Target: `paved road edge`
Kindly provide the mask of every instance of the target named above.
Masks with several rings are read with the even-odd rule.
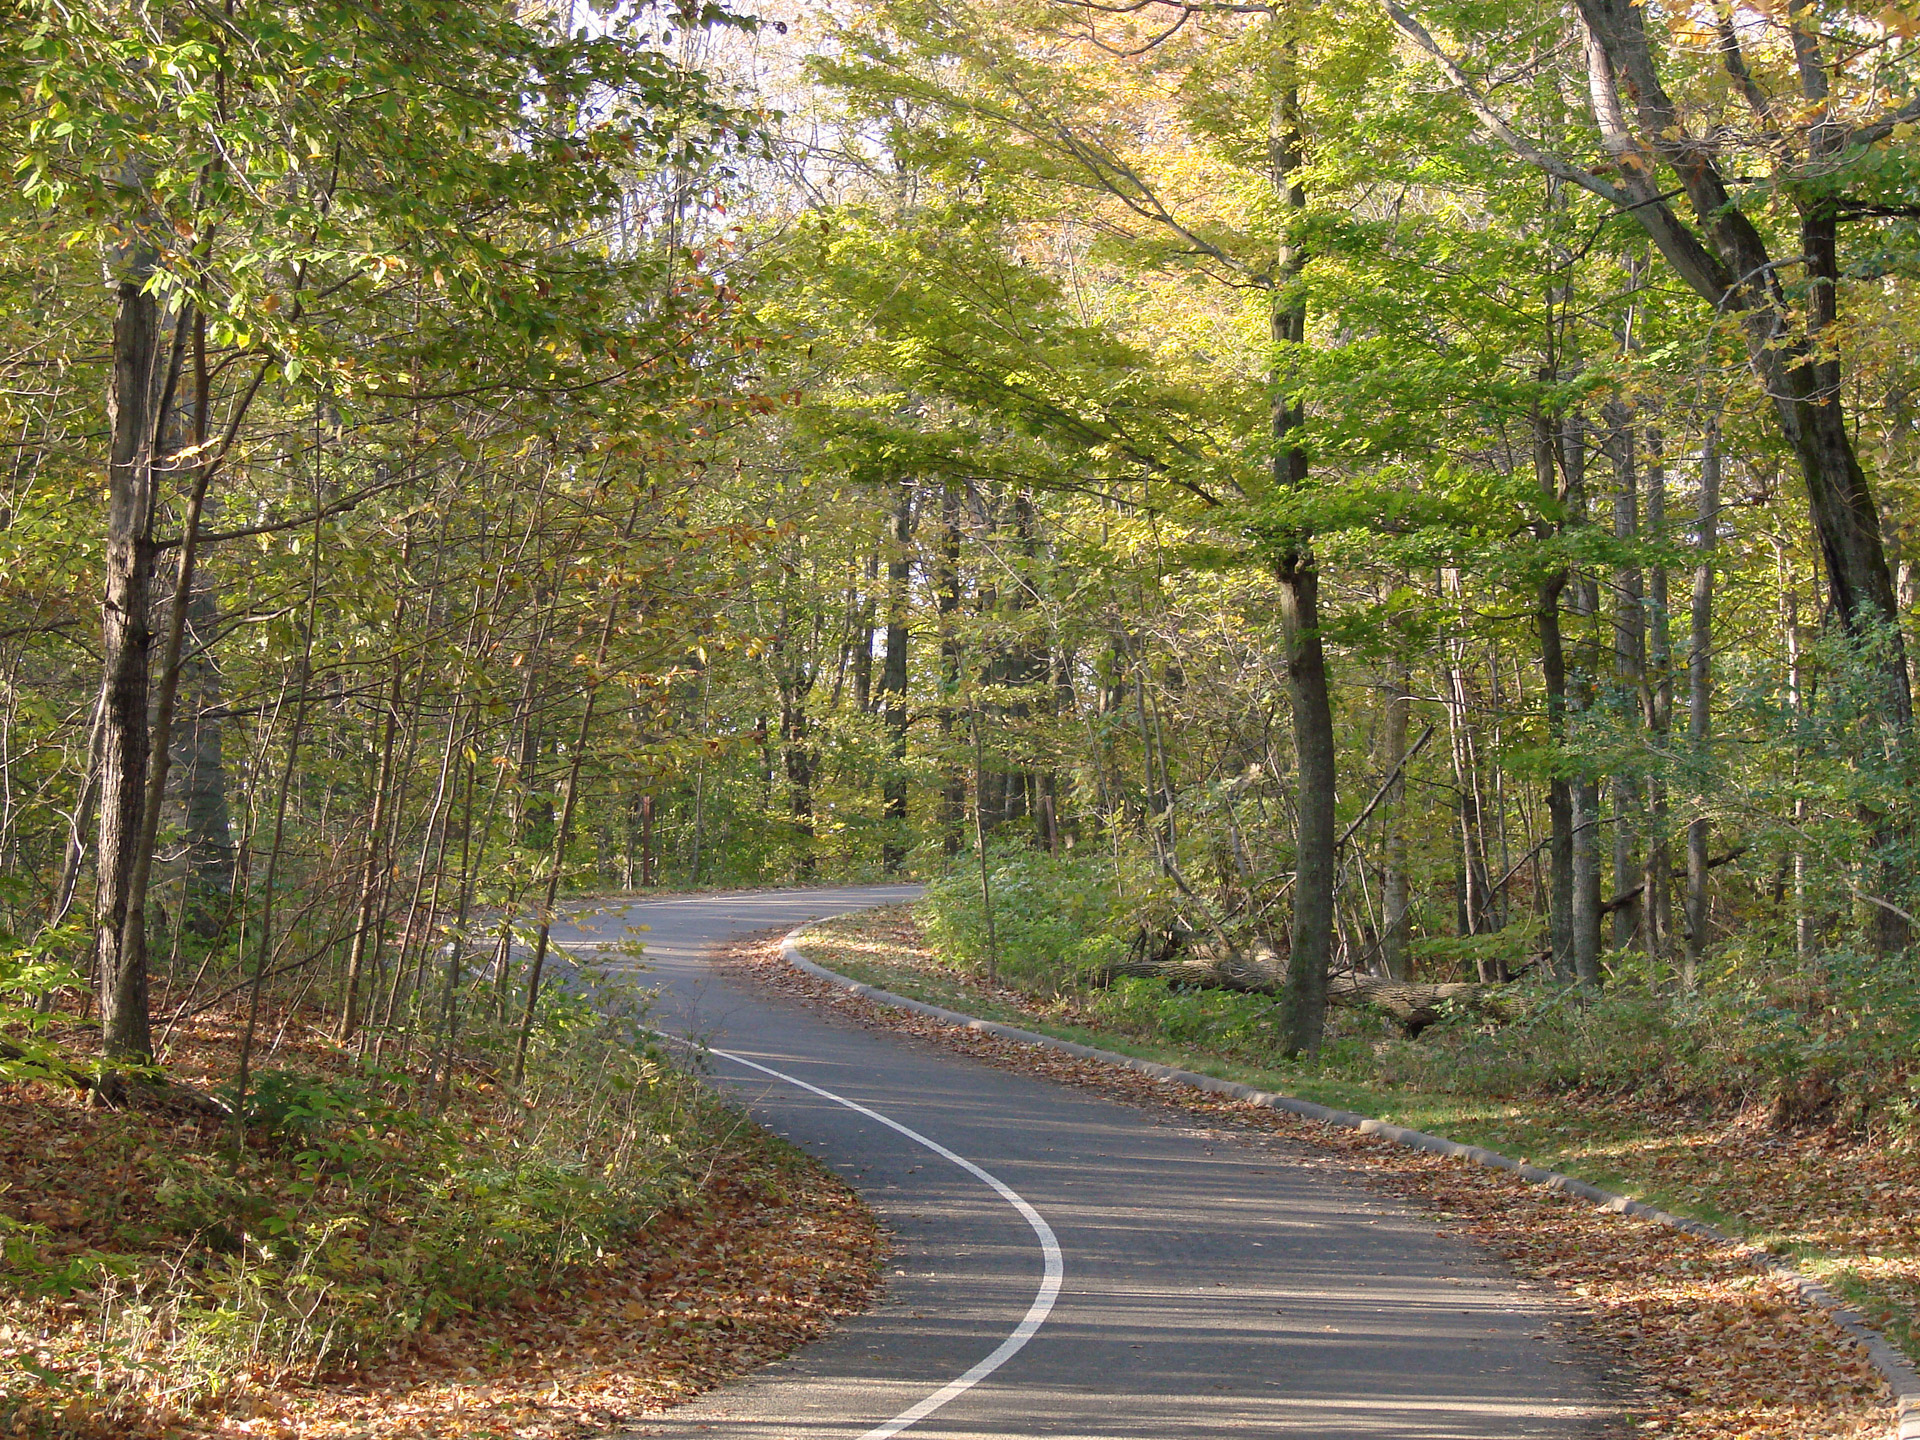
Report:
[[[1676,1215],[1563,1174],[1533,1166],[1492,1151],[1316,1103],[971,1016],[890,992],[833,972],[805,958],[797,939],[820,921],[811,921],[790,931],[781,942],[782,957],[796,969],[873,1002],[918,1013],[955,1025],[1093,1060],[1120,1065],[1166,1083],[1184,1084],[1331,1125],[1375,1135],[1414,1149],[1468,1160],[1589,1201],[1603,1209],[1651,1221],[1737,1250],[1755,1266],[1781,1276],[1861,1344],[1895,1394],[1892,1440],[1920,1440],[1920,1374],[1901,1352],[1823,1286],[1784,1261],[1701,1222]]]

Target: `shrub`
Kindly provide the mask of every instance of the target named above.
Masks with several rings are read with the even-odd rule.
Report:
[[[981,971],[994,959],[1005,978],[1049,995],[1068,987],[1084,972],[1117,963],[1126,953],[1139,926],[1138,913],[1149,881],[1141,873],[1126,876],[1130,899],[1123,903],[1113,860],[1052,855],[1027,847],[991,846],[988,853],[996,955],[990,955],[977,858],[963,858],[929,885],[919,912],[928,934],[944,955]]]

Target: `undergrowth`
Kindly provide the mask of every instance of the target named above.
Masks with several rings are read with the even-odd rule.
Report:
[[[248,1087],[243,1147],[229,1125],[156,1113],[82,1108],[70,1092],[43,1079],[53,1040],[86,1041],[84,1029],[51,1022],[23,997],[25,966],[11,970],[9,1033],[24,1035],[33,1014],[33,1062],[16,1058],[0,1087],[0,1434],[96,1434],[122,1420],[230,1409],[236,1393],[374,1364],[450,1321],[562,1283],[635,1240],[661,1214],[699,1203],[701,1184],[738,1118],[707,1097],[693,1079],[636,1037],[635,1014],[550,988],[540,1007],[523,1088],[511,1093],[494,1076],[512,1038],[480,1021],[440,1083],[315,1041],[294,1046]],[[210,1025],[186,1044],[210,1073],[231,1073],[232,1026]]]
[[[1181,985],[1157,978],[1099,979],[1127,950],[1143,921],[1158,923],[1170,900],[1143,875],[1123,875],[1106,859],[1087,861],[1009,849],[992,852],[993,946],[990,952],[978,871],[961,865],[930,885],[917,913],[936,952],[956,967],[1063,1006],[1063,1018],[1147,1043],[1172,1045],[1259,1067],[1382,1088],[1500,1099],[1588,1092],[1629,1095],[1719,1110],[1768,1106],[1778,1124],[1821,1123],[1898,1138],[1920,1134],[1920,962],[1911,955],[1892,963],[1842,951],[1824,957],[1819,985],[1777,976],[1750,962],[1727,961],[1695,991],[1646,986],[1643,957],[1618,956],[1609,984],[1598,992],[1536,975],[1506,987],[1499,1022],[1470,1007],[1444,1008],[1441,1021],[1410,1040],[1388,1018],[1360,1006],[1333,1009],[1321,1053],[1297,1062],[1283,1057],[1279,1001],[1271,996]],[[1464,978],[1435,971],[1427,979]]]

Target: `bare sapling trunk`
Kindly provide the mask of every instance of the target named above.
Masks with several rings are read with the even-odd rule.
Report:
[[[1408,667],[1404,661],[1395,660],[1390,671],[1384,719],[1383,761],[1389,776],[1387,794],[1383,802],[1386,824],[1382,880],[1383,921],[1380,941],[1381,965],[1387,978],[1401,982],[1411,978],[1409,879],[1404,765],[1407,758],[1407,740],[1411,703]]]
[[[1575,975],[1571,916],[1573,889],[1573,828],[1571,788],[1557,763],[1547,791],[1549,869],[1548,906],[1550,962],[1557,977],[1570,981]],[[1561,618],[1561,599],[1570,577],[1562,564],[1540,578],[1535,595],[1535,622],[1539,646],[1547,737],[1550,749],[1557,756],[1564,748],[1567,724],[1567,683],[1565,649]],[[1546,414],[1536,409],[1533,418],[1533,458],[1536,480],[1545,507],[1557,504],[1560,489],[1554,425]],[[1534,524],[1536,540],[1551,541],[1559,526],[1544,517]]]
[[[254,952],[247,1013],[238,1060],[233,1115],[235,1153],[245,1148],[245,1116],[252,1057],[265,981],[274,953],[274,925],[279,862],[284,848],[286,815],[306,722],[320,572],[321,524],[316,518],[312,533],[309,585],[303,628],[303,648],[293,680],[295,710],[286,755],[275,796],[275,821],[262,895],[259,931]]]
[[[950,858],[960,853],[967,786],[964,764],[954,756],[957,700],[961,683],[962,648],[957,628],[961,604],[961,499],[958,485],[950,481],[942,487],[941,537],[935,564],[936,619],[940,646],[940,704],[937,715],[946,758],[939,819],[944,851]]]
[[[404,665],[398,654],[392,661],[380,743],[371,785],[371,807],[356,908],[357,914],[346,966],[337,1038],[342,1045],[352,1040],[361,1020],[361,998],[367,961],[381,913],[382,881],[386,867],[382,864],[388,821]]]
[[[1644,898],[1643,942],[1648,961],[1648,986],[1656,990],[1663,982],[1671,931],[1671,883],[1673,865],[1669,835],[1668,781],[1664,773],[1648,773],[1645,797],[1648,825],[1642,881]],[[1654,752],[1666,754],[1672,725],[1674,687],[1669,585],[1666,565],[1657,563],[1648,569],[1646,620],[1647,643],[1646,670],[1641,689],[1642,717]],[[1667,478],[1660,434],[1649,427],[1647,434],[1645,517],[1648,534],[1663,544],[1667,538]]]
[[[897,873],[906,860],[909,780],[906,769],[909,714],[907,703],[909,650],[909,594],[913,529],[913,491],[910,484],[901,480],[892,517],[887,572],[888,581],[885,650],[880,689],[884,698],[883,717],[889,740],[889,766],[882,786],[883,814],[888,828],[882,844],[883,866],[888,873]]]
[[[543,968],[550,943],[553,915],[566,858],[567,847],[578,796],[579,777],[591,731],[597,697],[609,646],[625,595],[621,592],[609,604],[596,648],[592,672],[588,678],[585,702],[566,778],[564,795],[554,838],[551,867],[540,912],[534,952],[529,967],[522,1020],[516,1042],[511,1084],[517,1091],[524,1077],[525,1061],[537,1012]]]
[[[1703,805],[1710,759],[1714,559],[1719,521],[1720,461],[1717,428],[1710,423],[1703,437],[1694,542],[1696,557],[1691,589],[1688,668],[1688,724],[1689,758],[1695,769],[1695,784]],[[1691,992],[1697,986],[1708,943],[1710,826],[1705,814],[1697,814],[1688,825],[1685,910],[1687,933],[1681,976],[1682,987]]]
[[[1570,922],[1574,979],[1584,986],[1598,986],[1601,981],[1601,889],[1599,785],[1586,760],[1575,759],[1569,781],[1571,836],[1571,877]],[[1569,687],[1569,718],[1592,718],[1600,666],[1598,584],[1590,574],[1576,573],[1570,580],[1572,614],[1576,617],[1579,637]],[[1562,449],[1567,476],[1568,507],[1573,521],[1583,524],[1586,514],[1585,466],[1585,425],[1576,417],[1570,417],[1563,428]],[[1584,737],[1572,735],[1576,748]]]
[[[1614,581],[1613,647],[1614,721],[1625,728],[1641,719],[1641,692],[1645,683],[1645,608],[1643,571],[1630,558],[1617,566]],[[1639,538],[1638,467],[1631,411],[1617,402],[1606,406],[1607,446],[1614,470],[1613,537],[1624,547],[1636,545]],[[1617,765],[1611,778],[1613,874],[1613,893],[1623,894],[1638,887],[1642,875],[1637,851],[1643,822],[1640,778],[1630,761]],[[1641,895],[1613,910],[1613,948],[1624,951],[1641,948],[1643,941],[1643,907]]]

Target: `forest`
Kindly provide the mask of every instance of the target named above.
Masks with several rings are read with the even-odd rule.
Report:
[[[790,12],[623,0],[0,0],[0,928],[0,1065],[115,1091],[164,1088],[174,1028],[224,1006],[244,1033],[226,1094],[243,1108],[271,1016],[298,1011],[331,1043],[444,1095],[467,1038],[496,1037],[517,1087],[565,1004],[543,990],[550,916],[571,896],[907,876],[928,881],[953,946],[1050,992],[1137,982],[1258,997],[1271,1061],[1303,1072],[1387,1037],[1489,1030],[1564,997],[1630,1024],[1744,1034],[1742,1095],[1905,1136],[1920,1115],[1915,679],[1920,662],[1920,10],[1819,0],[944,0],[860,0]]]
[[[1912,39],[1920,18],[1832,6],[1385,8],[1166,4],[874,5],[788,17],[614,6],[567,12],[419,5],[19,7],[6,57],[5,472],[0,832],[13,1011],[86,1009],[108,1058],[154,1059],[171,1017],[240,988],[320,1006],[340,1044],[453,1032],[468,1009],[536,1017],[546,914],[564,894],[869,876],[977,876],[981,901],[1041,863],[1084,900],[1075,974],[1151,973],[1278,996],[1282,1054],[1314,1054],[1337,1004],[1384,1004],[1413,1031],[1512,984],[1629,988],[1676,1007],[1719,992],[1829,1028],[1906,1027],[1914,905],[1914,384],[1908,363],[1916,210]]]
[[[152,1057],[157,992],[175,1009],[250,979],[330,1007],[338,1039],[534,1001],[510,936],[563,893],[955,871],[1048,856],[1099,897],[1083,965],[1184,966],[1280,996],[1287,1054],[1320,1048],[1328,1001],[1387,995],[1363,982],[1625,984],[1673,1000],[1733,987],[1790,1009],[1864,1008],[1904,988],[1913,906],[1914,389],[1908,367],[1915,208],[1910,23],[1898,10],[1184,6],[1158,0],[762,17],[707,11],[524,13],[511,6],[22,8],[6,62],[12,174],[4,227],[6,488],[0,839],[16,996],[56,967],[99,1015],[105,1054]]]

